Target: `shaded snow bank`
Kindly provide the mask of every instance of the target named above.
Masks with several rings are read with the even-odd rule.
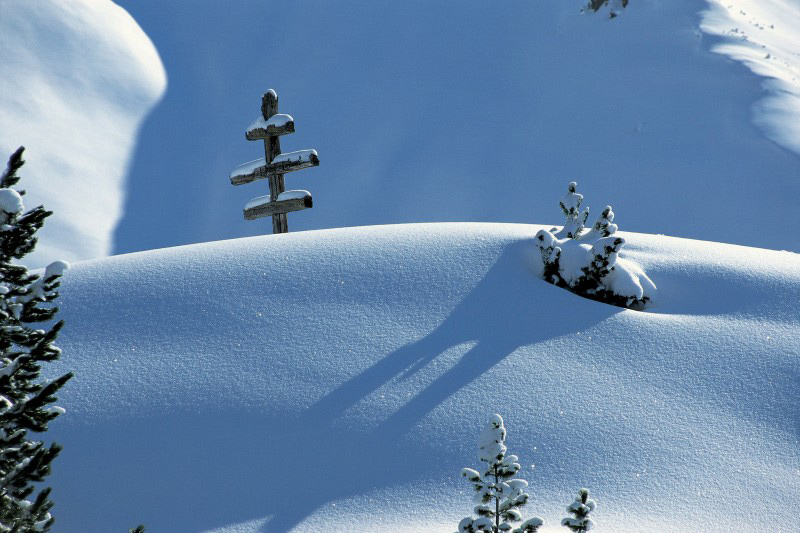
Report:
[[[775,524],[791,524],[800,499],[797,389],[800,384],[800,315],[800,258],[797,254],[622,232],[628,244],[621,254],[640,264],[659,285],[659,300],[648,313],[624,310],[585,299],[543,282],[534,236],[542,226],[499,224],[435,224],[355,228],[268,236],[145,252],[75,264],[63,279],[61,310],[67,324],[60,339],[65,356],[49,372],[75,371],[76,376],[59,398],[67,413],[54,424],[50,436],[66,446],[53,472],[56,532],[108,532],[144,522],[152,532],[350,531],[355,523],[362,530],[451,532],[470,507],[470,493],[458,473],[474,460],[478,433],[492,414],[501,412],[510,430],[508,445],[520,458],[533,500],[526,512],[542,516],[553,532],[578,487],[589,487],[598,503],[597,530],[621,532],[692,532],[700,522],[706,531],[775,532]]]
[[[31,256],[32,266],[41,266],[54,259],[80,260],[106,255],[111,251],[112,232],[121,214],[124,192],[124,179],[142,120],[163,94],[166,86],[165,72],[153,44],[126,11],[109,1],[72,1],[43,0],[34,2],[0,2],[0,64],[3,72],[0,78],[0,165],[20,145],[26,146],[23,187],[29,192],[25,202],[31,206],[43,204],[54,213],[40,234],[40,244]]]
[[[781,146],[800,154],[800,29],[800,3],[794,0],[709,0],[710,8],[703,12],[701,28],[704,32],[722,37],[722,41],[711,49],[743,63],[756,74],[765,78],[763,85],[769,95],[753,106],[754,120],[766,133],[769,138]]]

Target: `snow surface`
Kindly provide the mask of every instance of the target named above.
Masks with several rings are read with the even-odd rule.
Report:
[[[264,157],[258,159],[246,162],[238,166],[231,172],[229,176],[231,179],[237,176],[241,176],[250,174],[258,168],[266,165],[265,158]]]
[[[321,179],[312,186],[318,205],[312,214],[294,217],[290,231],[405,222],[467,221],[561,223],[557,202],[567,181],[577,180],[594,209],[611,204],[623,229],[800,252],[800,217],[793,217],[800,194],[800,155],[770,141],[754,123],[753,105],[772,93],[761,87],[767,79],[712,49],[733,40],[708,33],[707,0],[635,0],[613,21],[606,12],[580,14],[588,0],[445,0],[413,3],[356,0],[346,5],[326,0],[294,0],[290,2],[199,2],[186,9],[163,9],[161,3],[121,0],[152,37],[169,66],[173,89],[148,122],[131,180],[131,207],[118,231],[117,251],[129,251],[260,234],[264,227],[241,218],[241,206],[254,195],[250,190],[220,185],[233,166],[258,155],[258,145],[241,139],[242,129],[257,115],[265,88],[277,88],[282,108],[303,122],[297,133],[282,139],[283,150],[312,146],[325,155]],[[721,26],[726,31],[738,26],[752,39],[785,34],[785,48],[763,51],[788,62],[799,24],[787,15],[798,0],[722,0],[721,4],[751,14],[771,6],[786,6],[780,23],[768,16],[757,21],[765,30],[740,22]],[[256,20],[272,20],[268,54],[243,29]],[[785,127],[800,123],[787,114],[781,118]],[[192,135],[171,135],[177,124]],[[209,83],[209,65],[213,65],[215,83]]]
[[[584,299],[540,280],[541,264],[533,237],[542,226],[507,224],[419,224],[301,232],[158,250],[77,263],[64,276],[60,307],[67,324],[60,337],[63,359],[45,370],[54,376],[71,369],[77,376],[61,391],[58,404],[67,410],[47,435],[66,446],[51,475],[57,532],[109,532],[145,523],[153,533],[212,531],[216,533],[353,531],[452,532],[472,507],[472,490],[458,473],[475,459],[480,432],[494,413],[502,414],[509,433],[506,444],[520,460],[531,497],[523,517],[543,516],[546,532],[560,532],[564,509],[582,486],[591,489],[598,531],[662,533],[696,531],[790,532],[800,500],[799,388],[800,384],[800,258],[798,254],[619,231],[628,243],[620,254],[641,265],[659,287],[659,299],[650,312],[624,310]]]
[[[770,139],[800,155],[800,3],[796,0],[709,0],[710,8],[703,13],[701,28],[704,32],[723,37],[722,42],[713,46],[712,50],[743,63],[756,74],[764,78],[763,87],[768,95],[753,106],[754,121],[763,128]]]
[[[42,266],[55,259],[78,260],[107,255],[111,250],[112,232],[122,213],[125,177],[141,122],[164,92],[166,84],[165,72],[153,44],[126,11],[108,0],[38,0],[33,2],[0,2],[0,139],[0,164],[4,169],[6,160],[17,147],[24,144],[27,164],[22,168],[20,187],[29,191],[25,202],[31,207],[42,204],[54,212],[39,235],[39,244],[28,260],[28,266]]]
[[[69,263],[62,261],[55,261],[48,265],[45,269],[43,279],[47,279],[53,276],[63,276],[64,274],[70,267]]]
[[[284,126],[288,123],[294,121],[293,117],[287,114],[275,114],[267,120],[260,116],[251,124],[247,130],[248,133],[259,128],[266,130],[269,126],[278,127]]]
[[[279,194],[277,200],[302,199],[311,196],[310,192],[305,190],[288,190],[290,191],[285,191]],[[245,205],[245,210],[269,203],[271,200],[271,195],[265,195],[263,196],[257,197],[251,200]]]
[[[21,196],[15,189],[0,188],[0,211],[2,211],[6,214],[20,214],[24,209],[24,204]]]
[[[312,195],[308,190],[289,190],[283,192],[278,195],[278,200],[298,199],[302,199]]]
[[[283,153],[276,156],[272,161],[273,164],[291,161],[306,162],[311,160],[311,156],[317,156],[317,151],[312,149],[310,150],[302,150],[290,152]]]
[[[317,156],[316,150],[301,150],[297,151],[284,153],[275,156],[271,162],[273,164],[289,161],[311,161],[311,155]],[[266,165],[265,158],[262,157],[239,165],[230,172],[229,177],[232,179],[237,176],[247,175],[253,172],[258,168]]]
[[[254,198],[246,203],[244,208],[245,210],[269,203],[271,200],[271,195],[265,195]]]

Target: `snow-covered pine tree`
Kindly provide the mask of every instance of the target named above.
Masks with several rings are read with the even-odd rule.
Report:
[[[483,474],[466,467],[460,474],[471,482],[476,493],[474,511],[478,518],[466,517],[458,524],[458,533],[490,532],[494,533],[507,532],[520,533],[535,533],[544,522],[540,517],[534,517],[523,523],[520,528],[514,529],[511,523],[521,521],[520,508],[528,502],[529,496],[525,491],[529,483],[523,479],[512,479],[521,468],[516,455],[506,455],[507,449],[505,445],[506,431],[502,417],[496,413],[481,434],[479,442],[479,459],[486,464]]]
[[[53,344],[63,322],[58,322],[45,329],[34,329],[31,324],[52,321],[58,309],[50,304],[58,297],[59,279],[68,265],[60,260],[48,266],[42,276],[28,273],[27,268],[14,262],[33,250],[37,241],[35,234],[51,213],[40,206],[24,213],[23,192],[12,188],[20,179],[17,172],[24,163],[22,147],[12,155],[0,181],[0,532],[48,532],[54,520],[49,511],[52,506],[49,488],[41,489],[33,499],[34,484],[42,482],[50,472],[50,465],[62,448],[54,443],[47,446],[42,442],[29,438],[29,432],[45,432],[49,423],[64,410],[51,404],[57,400],[54,395],[73,375],[69,373],[50,381],[39,381],[41,364],[59,359],[60,350]]]
[[[587,219],[589,215],[589,209],[587,206],[582,212],[580,209],[584,196],[576,192],[577,186],[577,182],[570,182],[568,185],[568,192],[559,200],[559,205],[565,217],[565,223],[561,230],[554,234],[556,238],[561,239],[566,238],[575,239],[579,237],[583,231]]]
[[[582,488],[576,498],[567,508],[567,512],[571,514],[571,517],[567,517],[562,520],[561,524],[576,533],[586,533],[594,527],[594,523],[588,515],[596,509],[596,502],[589,498],[589,493],[588,489]]]
[[[619,258],[619,253],[625,243],[624,239],[615,235],[618,227],[614,222],[614,214],[610,206],[606,206],[590,230],[584,231],[589,209],[580,210],[584,197],[577,192],[577,182],[569,182],[567,193],[561,199],[559,204],[565,216],[565,223],[561,229],[541,230],[534,236],[543,261],[543,276],[546,281],[585,297],[621,307],[641,309],[654,300],[657,293],[655,285],[638,265]]]

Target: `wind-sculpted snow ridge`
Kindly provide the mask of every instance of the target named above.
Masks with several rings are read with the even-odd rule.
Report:
[[[592,491],[596,531],[682,533],[687,531],[773,533],[777,524],[793,524],[800,497],[797,388],[800,383],[800,257],[792,253],[624,232],[626,254],[659,283],[659,299],[644,313],[593,302],[541,281],[542,263],[530,237],[545,226],[506,224],[418,224],[301,232],[158,250],[77,263],[64,275],[61,300],[63,357],[48,373],[76,372],[58,400],[66,410],[48,435],[65,446],[51,477],[57,532],[109,532],[144,523],[151,532],[419,531],[451,533],[464,515],[471,490],[458,473],[474,461],[479,432],[494,413],[501,413],[509,432],[506,444],[521,459],[519,476],[530,481],[531,512],[545,519],[541,533],[563,531],[564,508],[582,486]]]
[[[723,37],[722,42],[712,47],[714,51],[740,61],[756,74],[765,78],[763,85],[768,95],[754,106],[754,120],[767,134],[776,143],[800,155],[800,29],[800,4],[795,0],[709,0],[710,8],[703,12],[701,29],[707,33]]]
[[[54,213],[28,263],[42,266],[57,257],[72,261],[106,256],[111,250],[112,232],[122,213],[125,177],[141,122],[163,93],[166,86],[165,72],[153,44],[127,12],[110,1],[70,0],[38,0],[34,2],[4,2],[0,3],[0,139],[0,160],[5,161],[18,146],[25,145],[27,162],[24,172],[29,206],[43,204]]]

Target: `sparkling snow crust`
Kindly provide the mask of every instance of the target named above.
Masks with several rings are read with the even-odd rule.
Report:
[[[420,224],[291,233],[146,252],[75,264],[62,281],[61,316],[67,323],[59,338],[64,355],[47,373],[76,372],[76,378],[58,397],[66,411],[47,434],[65,446],[49,480],[58,498],[56,531],[118,531],[143,521],[152,531],[279,532],[351,531],[452,532],[469,509],[471,490],[458,473],[475,462],[475,442],[490,416],[500,412],[509,431],[507,445],[520,459],[532,499],[525,512],[545,518],[545,533],[564,531],[558,524],[579,487],[587,487],[598,504],[596,531],[682,533],[690,531],[774,533],[776,524],[791,524],[800,501],[797,382],[800,371],[800,259],[797,254],[626,232],[622,256],[642,266],[659,287],[659,301],[647,312],[624,310],[582,298],[540,280],[541,262],[532,238],[542,226],[503,224]]]

